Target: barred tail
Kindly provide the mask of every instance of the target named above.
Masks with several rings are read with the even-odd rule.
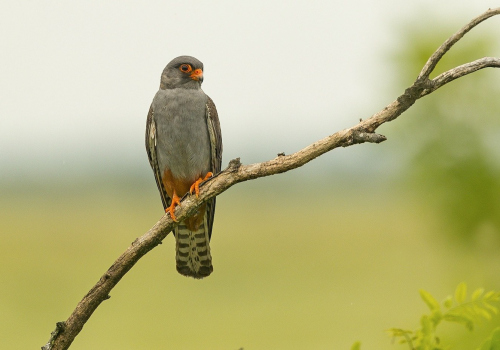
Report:
[[[208,231],[206,223],[206,215],[205,218],[196,231],[192,231],[187,228],[184,222],[181,222],[174,231],[176,238],[176,267],[178,272],[183,275],[193,277],[199,279],[209,276],[213,270],[212,261],[210,251]]]

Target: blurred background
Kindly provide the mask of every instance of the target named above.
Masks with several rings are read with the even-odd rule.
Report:
[[[493,4],[484,0],[458,4],[452,1],[300,1],[204,2],[156,1],[35,2],[1,1],[0,112],[0,327],[3,347],[14,349],[40,348],[46,342],[57,321],[65,320],[83,296],[133,240],[147,231],[164,214],[144,147],[145,118],[164,66],[174,57],[188,53],[205,62],[204,91],[214,99],[220,115],[224,142],[223,167],[236,156],[246,164],[272,159],[280,152],[292,153],[325,136],[351,126],[385,107],[412,83],[430,54],[450,35]],[[292,172],[237,185],[219,196],[212,245],[215,273],[203,281],[188,279],[175,272],[173,236],[143,258],[122,280],[88,322],[70,349],[348,349],[353,342],[362,341],[362,349],[405,349],[393,343],[384,330],[393,327],[414,329],[426,307],[417,294],[420,287],[443,299],[463,280],[472,288],[500,289],[500,117],[500,73],[490,68],[453,82],[417,103],[399,119],[378,129],[389,140],[379,145],[366,144],[333,151]],[[446,55],[433,76],[462,63],[486,56],[500,56],[498,37],[500,18],[491,18],[472,31]],[[441,335],[455,350],[476,348],[500,321],[498,317],[469,333],[460,325],[443,327]]]

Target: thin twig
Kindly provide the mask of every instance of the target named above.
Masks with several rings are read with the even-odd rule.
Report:
[[[417,78],[419,80],[424,78],[428,78],[436,66],[437,64],[448,50],[458,41],[473,28],[485,20],[491,17],[500,13],[500,8],[493,9],[489,9],[485,12],[472,20],[449,38],[433,53],[424,66]]]
[[[185,196],[175,213],[178,220],[182,221],[194,213],[203,202],[225,191],[232,186],[240,182],[285,172],[299,167],[327,152],[339,147],[346,147],[366,142],[373,143],[379,143],[386,140],[385,136],[373,133],[379,126],[395,119],[414,104],[416,100],[461,77],[487,67],[500,67],[500,58],[483,58],[452,69],[431,80],[427,79],[429,75],[446,52],[471,29],[486,19],[500,13],[500,8],[487,11],[474,19],[440,46],[429,59],[416,81],[400,96],[381,111],[352,127],[335,133],[310,145],[303,149],[291,155],[280,154],[275,158],[266,162],[248,165],[242,165],[238,159],[232,160],[226,169],[201,186],[199,198],[192,196]],[[105,300],[109,298],[109,293],[120,280],[135,264],[139,259],[159,244],[173,228],[175,223],[171,219],[169,215],[164,215],[148,232],[134,241],[131,245],[113,264],[81,301],[67,320],[59,323],[50,340],[42,349],[47,350],[67,349],[96,309]]]
[[[422,91],[422,97],[434,91],[444,85],[452,81],[481,69],[488,68],[500,68],[500,58],[490,57],[486,57],[464,64],[449,70],[439,75],[431,80],[431,87]]]

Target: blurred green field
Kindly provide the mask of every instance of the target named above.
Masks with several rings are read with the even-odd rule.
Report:
[[[365,187],[334,185],[327,181],[283,175],[238,185],[219,197],[212,246],[215,272],[209,278],[199,281],[179,276],[175,270],[173,237],[169,235],[163,244],[144,257],[111,292],[111,298],[100,306],[72,345],[71,349],[323,349],[347,349],[357,340],[362,341],[362,349],[406,349],[400,345],[393,345],[385,330],[391,327],[416,328],[421,314],[427,311],[418,294],[420,287],[440,298],[452,293],[458,282],[466,281],[470,287],[499,288],[500,258],[492,244],[478,242],[474,249],[465,249],[442,233],[436,216],[418,196],[399,189],[381,186]],[[125,181],[116,183],[76,183],[72,185],[53,185],[29,191],[14,188],[3,191],[0,201],[0,235],[2,249],[0,269],[0,328],[2,332],[2,348],[15,349],[39,348],[46,342],[57,321],[65,320],[82,297],[135,238],[148,230],[163,213],[153,181],[146,183]],[[474,349],[500,321],[498,317],[470,334],[460,325],[444,327],[444,335],[455,349]]]

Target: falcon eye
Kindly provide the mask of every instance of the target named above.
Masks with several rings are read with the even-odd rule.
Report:
[[[192,71],[192,69],[191,65],[187,64],[182,64],[179,68],[182,72],[187,73]]]

